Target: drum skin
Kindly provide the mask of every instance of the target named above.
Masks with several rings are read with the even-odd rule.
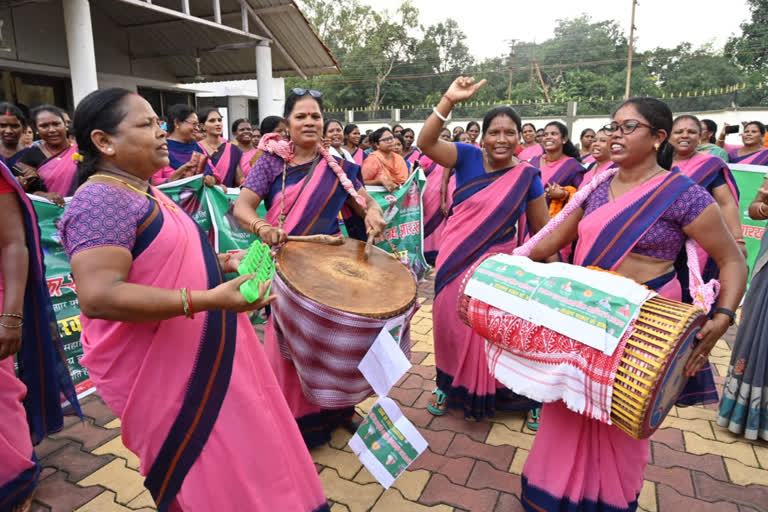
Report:
[[[390,318],[404,312],[415,302],[417,295],[417,283],[412,273],[397,259],[382,249],[373,246],[368,259],[363,258],[365,243],[355,239],[346,238],[343,245],[326,245],[303,242],[288,242],[278,251],[276,259],[276,270],[291,289],[309,299],[337,310],[372,318]]]

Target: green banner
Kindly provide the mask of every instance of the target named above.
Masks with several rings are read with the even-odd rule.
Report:
[[[81,328],[79,303],[69,261],[62,246],[58,230],[59,222],[65,210],[48,201],[35,196],[29,196],[32,200],[38,219],[44,256],[45,272],[52,303],[64,352],[77,393],[80,398],[95,390],[85,367],[80,365],[80,360],[83,354],[80,338]]]
[[[210,187],[204,186],[202,174],[192,177],[157,186],[161,190],[184,209],[200,226],[204,232],[208,233],[211,229],[211,220],[209,211],[204,202],[204,191]]]
[[[400,257],[406,257],[419,280],[423,277],[429,268],[423,254],[423,227],[422,195],[425,187],[426,181],[423,171],[419,168],[418,172],[412,173],[409,179],[399,189],[389,193],[384,187],[376,186],[369,186],[365,188],[377,202],[384,212],[384,217],[387,222],[386,237],[398,251]],[[376,245],[388,252],[392,251],[390,244],[385,241]]]
[[[766,172],[766,167],[762,166],[733,163],[728,165],[733,174],[740,193],[739,207],[740,207],[742,230],[747,251],[747,260],[750,270],[750,274],[760,249],[761,240],[765,230],[766,221],[758,221],[750,218],[748,212],[749,206],[756,196],[758,190],[762,185]]]

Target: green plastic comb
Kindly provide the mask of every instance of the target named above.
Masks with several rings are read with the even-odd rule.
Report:
[[[245,257],[242,261],[237,270],[240,275],[256,274],[254,278],[247,281],[240,286],[240,291],[249,303],[253,303],[259,299],[259,284],[273,278],[275,270],[274,262],[270,251],[270,247],[259,240],[255,240],[251,245]],[[269,296],[271,289],[271,284],[265,295]]]

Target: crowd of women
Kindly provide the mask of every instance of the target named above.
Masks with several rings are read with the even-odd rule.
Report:
[[[475,422],[507,410],[529,410],[528,426],[538,432],[523,472],[523,506],[528,510],[635,510],[650,452],[648,440],[634,440],[617,428],[570,411],[560,402],[540,404],[506,389],[490,374],[481,337],[459,320],[456,306],[462,278],[475,262],[492,252],[510,252],[543,228],[547,234],[530,254],[532,260],[600,267],[624,275],[671,299],[689,302],[684,242],[695,240],[704,279],[719,278],[721,290],[684,371],[690,377],[677,405],[713,403],[719,400],[707,355],[732,322],[748,281],[737,189],[727,161],[768,166],[764,126],[756,121],[743,125],[743,146],[726,148],[713,123],[686,114],[675,119],[666,103],[652,98],[630,98],[617,107],[606,127],[581,132],[578,149],[564,124],[554,121],[536,129],[507,105],[491,109],[482,120],[451,131],[445,125],[455,105],[472,97],[485,82],[461,76],[449,87],[419,133],[398,125],[364,133],[357,126],[324,119],[322,93],[296,87],[286,98],[284,117],[266,117],[258,127],[241,118],[231,125],[232,142],[223,138],[222,115],[215,109],[194,110],[186,105],[172,105],[162,121],[143,98],[124,89],[99,90],[82,99],[71,120],[56,106],[40,106],[28,118],[14,105],[0,104],[1,159],[0,201],[4,212],[0,234],[0,412],[0,455],[0,510],[27,510],[40,470],[32,445],[61,426],[60,391],[77,407],[54,330],[42,329],[53,317],[42,268],[39,233],[27,193],[59,203],[72,196],[59,228],[77,286],[82,316],[83,363],[108,407],[121,419],[123,443],[140,458],[145,482],[160,510],[261,510],[320,511],[329,509],[308,449],[327,443],[336,428],[357,429],[354,407],[326,408],[306,399],[295,364],[281,355],[280,340],[290,335],[269,319],[261,345],[245,313],[271,304],[273,295],[248,304],[238,288],[250,275],[227,281],[223,275],[236,270],[244,254],[216,254],[206,235],[183,210],[153,185],[201,174],[207,186],[242,187],[233,213],[242,226],[275,248],[292,235],[339,235],[341,218],[352,236],[382,235],[386,226],[382,210],[366,191],[366,184],[396,189],[419,167],[426,176],[423,223],[425,256],[435,266],[434,337],[437,377],[429,412],[440,416],[453,407]],[[768,269],[768,242],[764,242],[755,265],[720,409],[719,423],[750,439],[768,439]],[[768,219],[768,180],[757,193],[748,213],[755,219]],[[549,221],[585,187],[588,197],[562,223]],[[37,143],[22,139],[29,124],[39,135]],[[12,355],[18,351],[22,380],[16,378]],[[263,200],[268,212],[263,219],[255,211]],[[646,215],[627,215],[642,204]],[[271,283],[260,283],[262,297]]]

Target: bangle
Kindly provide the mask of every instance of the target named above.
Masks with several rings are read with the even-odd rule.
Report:
[[[0,326],[10,329],[17,329],[22,327],[23,326],[23,322],[19,322],[19,324],[15,325],[9,324],[3,323],[5,322],[0,322]]]
[[[2,313],[1,315],[0,313],[0,317],[5,317],[16,318],[20,320],[23,320],[23,316],[19,314],[7,313]]]
[[[260,234],[261,229],[265,228],[271,228],[272,226],[265,222],[264,224],[260,225],[255,233],[258,238],[263,239]]]
[[[191,291],[187,291],[187,298],[188,308],[190,313],[189,317],[190,319],[194,319],[195,315],[191,299]]]
[[[267,223],[262,219],[257,217],[257,218],[252,221],[249,226],[250,231],[255,234],[257,234],[257,230],[258,230],[257,226],[261,226],[262,224]]]
[[[726,308],[719,307],[715,309],[714,313],[717,314],[722,314],[728,316],[730,320],[728,325],[733,326],[735,323],[735,319],[736,315],[734,311],[731,310]]]
[[[433,108],[433,113],[441,120],[444,122],[447,122],[450,117],[450,113],[449,112],[448,117],[444,116],[438,111],[436,107]]]
[[[448,94],[445,94],[441,97],[447,100],[452,106],[455,106],[457,102],[454,101],[450,99],[447,95]]]
[[[181,288],[181,293],[183,309],[184,314],[187,318],[191,318],[188,298],[187,289],[185,288]]]

